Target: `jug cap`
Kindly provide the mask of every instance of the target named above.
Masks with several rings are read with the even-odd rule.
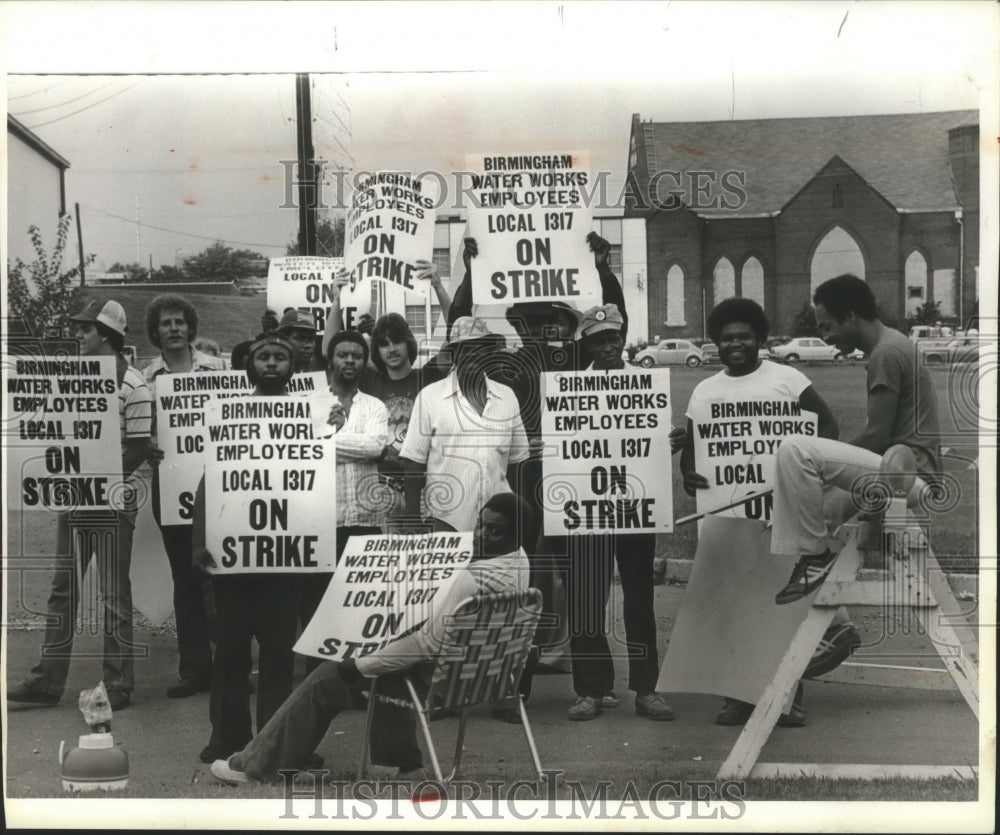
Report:
[[[79,736],[79,747],[83,749],[106,749],[115,747],[112,734],[108,733],[92,733]]]

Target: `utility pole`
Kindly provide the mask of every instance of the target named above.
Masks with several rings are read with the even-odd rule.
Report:
[[[78,249],[80,276],[80,287],[85,287],[85,264],[84,251],[82,239],[82,233],[80,211],[80,204],[76,201],[75,206],[76,224],[78,235]]]
[[[297,153],[298,160],[299,238],[299,250],[301,255],[317,255],[316,216],[316,205],[318,194],[316,169],[313,163],[315,156],[312,137],[312,122],[310,88],[310,79],[307,73],[296,74]]]

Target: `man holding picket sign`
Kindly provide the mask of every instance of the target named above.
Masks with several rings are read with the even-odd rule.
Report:
[[[568,718],[574,721],[588,721],[599,716],[613,687],[614,665],[606,632],[605,616],[613,578],[613,560],[617,561],[623,594],[623,614],[629,662],[629,688],[635,692],[635,709],[637,714],[659,722],[675,719],[673,710],[656,690],[659,668],[656,624],[653,606],[653,564],[655,552],[655,533],[633,533],[629,534],[585,532],[568,537],[568,564],[561,569],[566,590],[574,690],[577,698],[569,709]],[[616,305],[606,304],[586,310],[580,328],[584,350],[593,361],[583,370],[606,371],[626,368],[621,356],[624,345],[624,320]]]
[[[6,691],[9,702],[46,706],[59,704],[68,676],[83,578],[92,559],[96,562],[99,586],[104,602],[103,678],[112,710],[119,711],[129,706],[134,684],[132,597],[130,575],[132,544],[137,510],[134,474],[147,458],[151,424],[152,397],[144,378],[122,355],[127,327],[125,310],[117,301],[94,301],[68,320],[74,323],[81,357],[114,357],[115,379],[120,430],[121,459],[107,462],[109,476],[115,468],[124,476],[126,489],[119,497],[118,507],[87,512],[88,525],[71,522],[72,512],[58,512],[56,536],[58,566],[54,572],[47,607],[47,623],[40,659],[23,683]],[[96,554],[87,545],[94,543]]]
[[[168,698],[184,698],[209,689],[211,673],[211,654],[209,622],[201,574],[192,568],[192,529],[190,524],[162,524],[159,464],[164,458],[164,451],[155,445],[150,447],[150,462],[154,467],[152,493],[153,511],[170,564],[173,583],[173,601],[176,624],[179,658],[178,670],[179,680],[165,691]],[[146,381],[155,392],[157,378],[167,374],[225,370],[225,364],[221,359],[209,356],[195,349],[192,344],[197,335],[199,319],[196,308],[186,298],[175,295],[158,295],[146,309],[146,323],[148,340],[162,351],[143,371]]]
[[[359,382],[368,362],[368,345],[362,335],[352,330],[338,332],[330,342],[327,350],[330,385],[329,396],[314,399],[315,408],[329,408],[327,423],[329,434],[336,433],[336,559],[338,563],[348,539],[353,536],[363,536],[381,531],[384,521],[385,507],[378,488],[377,462],[382,459],[388,442],[387,411],[384,404],[376,398],[359,391]],[[306,579],[302,595],[301,620],[303,628],[314,615],[332,577],[331,573],[312,575]],[[310,657],[307,661],[307,670],[313,669],[319,661]]]
[[[216,570],[214,577],[217,636],[211,683],[209,710],[212,729],[209,743],[200,753],[201,762],[212,762],[241,748],[252,737],[248,679],[251,669],[250,641],[255,638],[260,648],[256,719],[258,727],[262,727],[291,692],[294,661],[293,646],[295,642],[303,579],[290,566],[279,571],[221,574],[214,554],[208,549],[207,530],[208,513],[221,514],[221,507],[207,508],[206,479],[203,475],[196,490],[193,523],[193,566],[200,571]],[[288,396],[287,386],[292,376],[295,348],[280,332],[272,331],[259,334],[250,347],[247,368],[248,379],[254,385],[253,398],[279,398]],[[243,402],[243,398],[234,398],[227,402]],[[248,431],[247,435],[253,437],[261,433]]]
[[[701,490],[712,495],[719,507],[738,493],[748,495],[762,493],[767,487],[766,481],[730,482],[711,484],[708,477],[696,469],[696,441],[700,434],[715,437],[708,429],[727,426],[725,418],[736,409],[735,404],[762,401],[772,404],[797,404],[796,410],[817,415],[819,437],[836,438],[839,430],[830,409],[806,376],[796,369],[759,358],[759,353],[768,336],[769,322],[762,308],[751,299],[732,298],[721,301],[710,313],[707,320],[707,331],[718,347],[723,370],[698,384],[692,393],[687,412],[688,418],[681,460],[684,490],[693,497]],[[761,464],[768,458],[773,459],[781,436],[764,435],[759,422],[754,433],[754,421],[750,420],[731,430],[740,432],[739,450],[758,444],[768,452],[739,453],[747,462],[747,472],[766,474]],[[842,608],[824,638],[826,653],[818,651],[814,661],[831,661],[824,656],[835,649],[838,655],[833,667],[861,642]],[[753,712],[754,704],[727,697],[715,722],[722,725],[743,725]],[[758,496],[724,514],[744,518],[770,519],[770,497]],[[797,726],[805,723],[800,682],[791,711],[778,720],[782,726]],[[726,456],[720,452],[719,465],[713,468],[717,482],[719,472],[731,472],[722,463]],[[714,443],[714,450],[724,449],[724,442]],[[700,496],[699,511],[703,509],[704,500]],[[704,420],[709,414],[716,415],[715,419]]]
[[[482,507],[476,520],[471,563],[456,574],[456,579],[420,628],[371,653],[342,661],[328,661],[315,668],[253,739],[240,752],[212,763],[211,773],[223,782],[235,785],[255,781],[278,781],[281,769],[306,769],[336,714],[358,704],[365,677],[379,677],[378,693],[391,698],[409,699],[402,673],[415,668],[420,672],[416,686],[427,688],[428,661],[436,656],[446,633],[442,624],[462,600],[477,594],[520,593],[528,588],[528,563],[519,543],[519,525],[530,522],[531,510],[511,492],[491,496]],[[427,779],[416,729],[416,718],[412,710],[378,701],[375,708],[371,742],[373,764],[398,768],[397,781],[418,781]]]

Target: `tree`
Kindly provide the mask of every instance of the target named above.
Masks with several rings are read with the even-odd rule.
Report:
[[[338,257],[344,255],[345,229],[345,221],[343,216],[336,216],[331,219],[327,218],[320,220],[317,226],[317,255],[324,257]],[[292,256],[300,254],[297,237],[286,246],[286,254]]]
[[[932,299],[928,299],[925,303],[917,307],[913,314],[906,316],[905,321],[907,332],[915,325],[934,325],[944,318],[939,308],[939,303]]]
[[[205,282],[213,281],[222,282],[232,282],[249,274],[252,268],[251,261],[267,260],[259,253],[244,249],[235,250],[227,246],[221,241],[216,241],[201,253],[186,259],[183,264],[184,273],[190,281]]]
[[[136,262],[125,264],[120,262],[116,262],[109,268],[108,272],[113,273],[126,273],[125,283],[144,282],[149,280],[149,270]]]
[[[814,310],[810,303],[806,302],[798,313],[793,317],[791,337],[806,337],[819,336],[819,332]]]
[[[153,270],[151,277],[151,281],[160,283],[173,282],[183,282],[188,280],[183,270],[172,265],[164,265]]]
[[[61,323],[68,316],[78,311],[83,305],[84,290],[77,283],[81,264],[63,273],[62,266],[71,216],[65,213],[59,220],[56,243],[51,253],[46,252],[38,226],[31,225],[28,231],[37,258],[28,264],[17,257],[12,265],[8,260],[8,284],[7,299],[11,316],[23,319],[34,334],[42,336],[46,327]],[[93,263],[97,255],[91,254],[85,258],[85,264]]]

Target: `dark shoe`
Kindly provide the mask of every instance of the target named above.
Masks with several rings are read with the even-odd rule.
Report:
[[[214,746],[210,744],[201,750],[199,757],[200,761],[204,763],[212,763],[218,760],[228,760],[235,752],[222,746]]]
[[[570,708],[568,712],[568,719],[575,721],[585,721],[593,719],[600,715],[602,711],[601,700],[591,697],[579,697]]]
[[[7,690],[6,697],[8,702],[31,704],[38,706],[57,706],[61,699],[61,696],[43,693],[33,688],[23,683]]]
[[[827,549],[823,553],[815,555],[803,555],[794,568],[788,583],[775,597],[775,602],[780,605],[795,602],[804,598],[820,586],[827,576],[835,560],[836,556]]]
[[[781,727],[803,727],[806,723],[806,719],[805,712],[803,708],[803,685],[800,680],[796,690],[792,706],[787,714],[782,714],[777,721],[777,725]]]
[[[746,724],[755,708],[754,704],[730,698],[725,698],[723,707],[717,716],[715,724],[726,726],[734,726]]]
[[[804,673],[802,678],[814,678],[829,673],[849,658],[861,644],[860,636],[853,624],[848,622],[830,626],[825,632]]]
[[[168,698],[174,699],[185,698],[210,689],[210,683],[208,679],[203,679],[191,677],[181,678],[177,683],[167,689],[166,694]]]
[[[635,709],[637,714],[658,721],[671,721],[675,719],[675,715],[672,709],[661,695],[655,692],[648,694],[637,694],[635,700]]]
[[[129,706],[130,702],[130,694],[124,691],[116,690],[112,690],[107,693],[108,697],[108,701],[112,711],[117,712],[123,710]]]

